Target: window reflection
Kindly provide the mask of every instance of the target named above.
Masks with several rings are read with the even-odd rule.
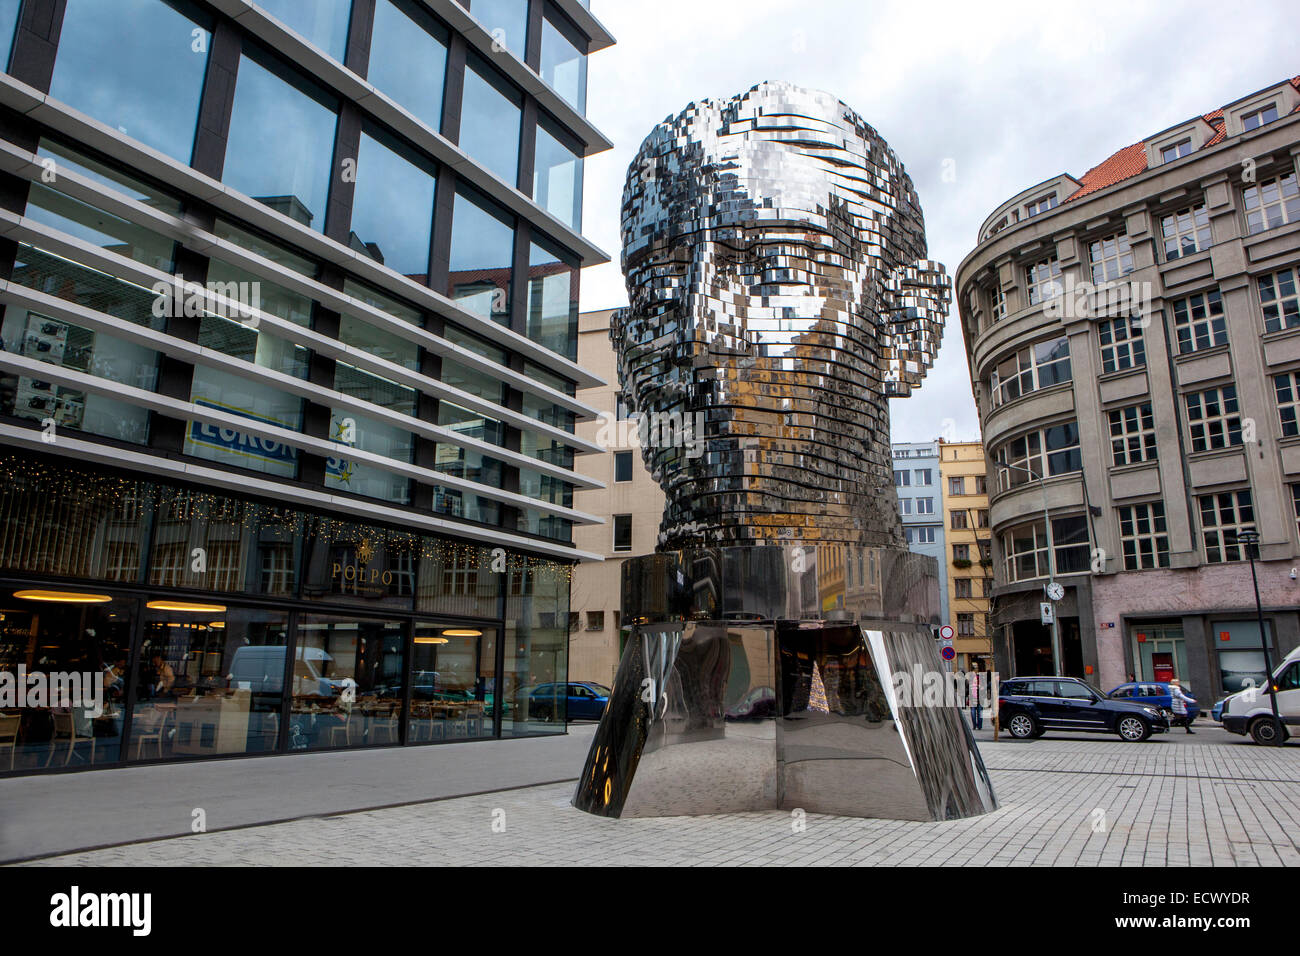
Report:
[[[330,97],[269,58],[258,53],[256,60],[245,53],[240,60],[223,175],[223,182],[309,228],[323,232],[337,118],[336,105]]]
[[[509,325],[511,268],[513,259],[514,233],[512,225],[469,198],[464,192],[458,190],[454,204],[449,268],[449,295],[467,308],[502,325]]]
[[[417,743],[439,740],[492,736],[495,728],[493,692],[495,669],[496,629],[465,625],[448,626],[419,622],[414,625],[410,715],[408,742]]]
[[[296,431],[301,430],[303,399],[282,390],[207,366],[196,366],[193,373],[191,399],[194,404],[234,414],[240,417]],[[281,441],[195,420],[189,423],[184,449],[186,454],[266,473],[290,477],[296,476],[298,457],[296,448]]]
[[[349,409],[334,408],[331,417],[331,436],[334,441],[404,463],[410,463],[413,449],[413,437],[410,432],[389,423],[358,415]],[[325,486],[396,503],[408,503],[410,482],[407,477],[350,457],[344,452],[327,459]],[[339,371],[346,370],[350,381],[358,383],[362,378],[376,382],[383,381],[339,363]],[[409,405],[413,408],[414,392],[393,385],[394,390],[410,393]],[[393,401],[401,401],[400,396],[395,396]]]
[[[209,18],[186,0],[67,0],[49,95],[182,163],[190,163],[211,40]]]
[[[110,600],[108,595],[27,589],[5,592],[0,599],[0,671],[15,675],[14,698],[0,705],[0,772],[112,763],[119,759],[134,600]],[[22,701],[17,700],[17,675],[45,675],[39,697],[34,684],[27,683]]]
[[[537,130],[532,197],[539,205],[576,231],[581,230],[581,217],[583,160],[577,152],[567,146],[543,124],[539,124]]]
[[[540,66],[541,78],[580,113],[585,113],[587,78],[587,67],[586,56],[548,19],[544,19],[542,28]]]
[[[391,141],[384,142],[363,131],[360,142],[350,240],[352,247],[413,280],[423,283],[427,279],[436,178],[414,156]]]
[[[433,129],[440,130],[441,124],[448,41],[447,32],[410,0],[377,0],[374,18],[367,80]],[[420,69],[411,69],[410,65],[419,63]]]
[[[365,620],[305,614],[300,618],[294,660],[289,748],[299,750],[399,743],[402,701],[404,694],[404,626],[401,622]]]
[[[294,31],[342,64],[345,56],[352,0],[313,0],[309,3],[298,0],[256,0],[257,4]]]
[[[521,59],[525,59],[525,53],[529,8],[529,0],[472,0],[471,13],[493,37],[496,41]]]
[[[488,66],[472,56],[466,63],[459,145],[464,152],[513,188],[517,185],[519,145],[521,122],[520,96]]]
[[[279,737],[289,618],[286,613],[229,608],[220,604],[183,600],[151,600],[145,617],[144,638],[138,660],[135,701],[127,759],[142,760],[275,751]]]
[[[567,682],[567,657],[569,590],[568,567],[557,563],[532,561],[527,565],[507,572],[506,624],[502,703],[502,736],[521,736],[562,731],[565,720],[566,699],[556,684]]]
[[[567,262],[559,255],[538,244],[531,244],[528,286],[528,307],[526,333],[528,337],[539,344],[572,360],[576,360],[578,320],[578,272],[576,264]]]

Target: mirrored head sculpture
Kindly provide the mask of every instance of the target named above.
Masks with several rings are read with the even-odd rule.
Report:
[[[899,159],[874,129],[834,95],[766,82],[734,98],[697,102],[653,129],[630,167],[622,207],[623,266],[630,302],[610,328],[626,399],[651,424],[663,423],[646,446],[647,463],[669,499],[661,533],[662,546],[819,542],[901,544],[901,531],[893,498],[887,398],[906,395],[920,382],[937,351],[951,288],[942,266],[926,259],[925,224],[916,192]],[[673,428],[683,429],[705,449],[700,456],[672,436]]]
[[[937,562],[905,549],[892,478],[887,400],[917,387],[935,355],[951,291],[941,264],[927,260],[923,216],[911,179],[879,134],[836,97],[782,83],[765,83],[728,100],[701,100],[652,130],[630,168],[622,202],[623,264],[630,304],[610,325],[623,392],[641,420],[641,453],[668,496],[657,552],[623,563],[622,617],[632,628],[573,802],[581,809],[607,816],[663,815],[777,808],[920,820],[949,819],[992,810],[994,796],[969,725],[950,699],[936,703],[903,692],[943,670],[931,628],[939,624]]]

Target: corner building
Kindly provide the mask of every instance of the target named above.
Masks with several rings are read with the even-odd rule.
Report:
[[[993,619],[997,665],[1002,674],[1051,673],[1050,629],[1039,622],[1045,583],[1053,572],[1066,591],[1055,607],[1063,658],[1058,669],[1109,690],[1132,674],[1149,681],[1180,677],[1205,704],[1264,677],[1264,659],[1247,556],[1237,532],[1253,529],[1261,534],[1257,571],[1267,634],[1282,654],[1300,642],[1295,568],[1300,562],[1300,298],[1300,200],[1296,162],[1300,149],[1300,77],[1278,83],[1122,149],[1077,179],[1064,173],[1012,197],[991,213],[957,275],[959,306],[988,460],[995,579]]]
[[[574,428],[594,413],[575,393],[601,382],[576,364],[579,268],[608,258],[580,234],[583,159],[611,145],[585,118],[587,56],[614,42],[581,0],[0,0],[0,323],[0,672],[85,675],[82,695],[0,706],[1,774],[213,756],[415,744],[563,731],[554,686],[566,679],[569,578],[574,562],[591,557],[573,545],[573,527],[595,520],[572,507],[574,490],[601,484],[573,472],[574,456],[595,450]],[[82,706],[98,686],[103,708]]]

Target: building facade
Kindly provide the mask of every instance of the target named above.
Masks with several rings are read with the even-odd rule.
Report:
[[[666,497],[645,466],[641,452],[637,419],[630,418],[621,399],[614,351],[609,338],[612,309],[579,314],[578,364],[609,384],[580,389],[577,398],[596,410],[600,418],[578,424],[577,437],[599,445],[600,453],[581,456],[575,469],[605,486],[576,491],[574,501],[576,509],[604,520],[604,524],[576,527],[573,544],[584,551],[602,555],[605,561],[579,564],[573,570],[569,619],[569,678],[612,685],[623,648],[621,567],[627,558],[654,553]]]
[[[587,56],[613,42],[581,0],[260,0],[3,0],[0,4],[0,220],[0,322],[0,672],[82,677],[21,701],[0,682],[0,730],[17,729],[17,747],[0,755],[0,773],[195,757],[421,743],[562,731],[553,685],[566,679],[570,567],[584,557],[572,529],[596,520],[573,507],[574,491],[597,483],[573,471],[574,456],[597,449],[574,430],[595,412],[575,396],[600,381],[576,363],[579,268],[608,258],[581,235],[582,161],[611,145],[585,118]]]
[[[895,490],[908,550],[935,558],[939,565],[940,605],[940,618],[943,623],[951,623],[949,609],[949,578],[943,573],[945,549],[944,525],[940,479],[939,442],[897,443],[892,445]]]
[[[1082,176],[1058,175],[1009,199],[991,213],[956,277],[971,376],[989,460],[995,584],[993,617],[999,670],[1007,674],[1063,672],[1113,687],[1132,673],[1145,680],[1178,676],[1209,699],[1264,678],[1264,659],[1246,550],[1237,533],[1256,529],[1261,536],[1257,572],[1267,631],[1283,653],[1298,642],[1300,471],[1300,306],[1296,281],[1300,260],[1300,206],[1296,162],[1300,149],[1299,78],[1276,84],[1124,148]],[[1051,628],[1039,622],[1043,602],[1052,604],[1062,659],[1053,665]],[[1051,577],[1065,586],[1062,599],[1050,603],[1044,587]]]
[[[946,580],[949,614],[944,620],[955,629],[954,647],[958,654],[957,663],[962,669],[970,670],[977,660],[985,671],[993,669],[993,650],[989,614],[993,585],[988,490],[986,484],[985,450],[981,441],[968,442],[941,442],[938,449],[945,551],[941,559],[941,574]]]

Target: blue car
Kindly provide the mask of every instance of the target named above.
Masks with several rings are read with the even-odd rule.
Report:
[[[1135,682],[1120,685],[1109,692],[1107,696],[1112,699],[1127,700],[1159,707],[1165,711],[1172,713],[1172,696],[1169,683],[1145,682]],[[1188,716],[1194,721],[1199,715],[1200,711],[1197,703],[1187,703]],[[1184,690],[1186,696],[1192,696]]]
[[[567,716],[567,720],[599,720],[608,702],[610,689],[598,683],[584,682],[552,683],[543,684],[531,689],[529,696],[529,712],[534,718],[546,721],[563,720]]]
[[[1218,722],[1222,722],[1222,711],[1227,699],[1226,697],[1216,702],[1213,707],[1211,713],[1212,719]]]

